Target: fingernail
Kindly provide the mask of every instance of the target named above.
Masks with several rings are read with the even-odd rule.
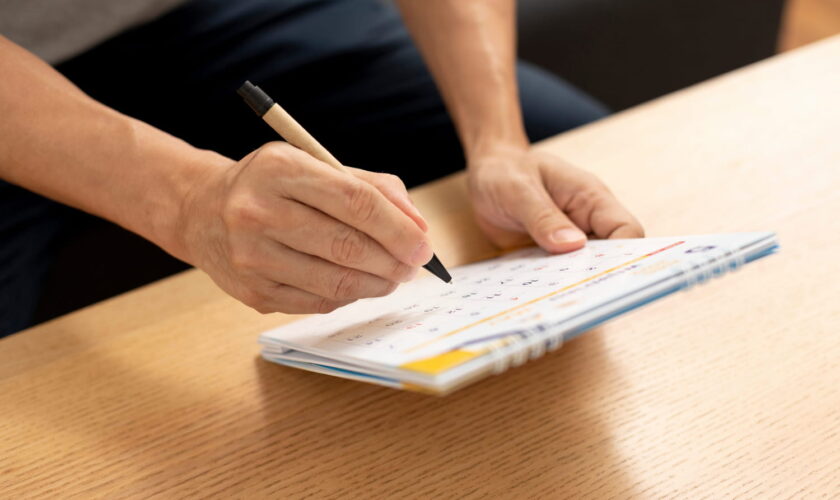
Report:
[[[567,228],[556,231],[552,234],[551,239],[556,243],[572,243],[581,241],[586,239],[585,235],[580,231],[576,229]]]
[[[432,252],[427,243],[423,240],[417,247],[414,251],[410,259],[412,264],[416,266],[421,266],[427,264],[431,258]]]

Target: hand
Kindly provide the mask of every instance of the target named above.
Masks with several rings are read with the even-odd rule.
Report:
[[[285,143],[269,143],[226,169],[212,171],[196,185],[185,201],[181,216],[181,246],[186,260],[204,270],[226,292],[260,312],[325,313],[364,297],[383,296],[393,291],[398,283],[410,280],[419,268],[431,259],[432,251],[425,233],[427,226],[397,177],[351,169],[353,176],[342,173]]]
[[[477,155],[470,159],[468,170],[468,182],[473,206],[479,226],[494,243],[503,248],[526,244],[530,238],[547,251],[555,253],[563,253],[581,248],[585,243],[587,235],[603,238],[630,238],[643,237],[644,233],[640,224],[615,198],[605,185],[591,173],[574,167],[555,156],[525,147],[498,147],[488,154]]]

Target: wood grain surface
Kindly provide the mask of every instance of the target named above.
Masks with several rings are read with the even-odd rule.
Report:
[[[65,497],[490,498],[829,498],[840,494],[840,152],[840,38],[836,37],[735,72],[545,142],[543,147],[598,173],[642,220],[651,236],[751,230],[778,230],[782,252],[715,282],[666,299],[589,332],[553,354],[439,399],[280,367],[260,360],[255,336],[262,330],[290,319],[279,315],[262,316],[226,297],[201,272],[187,272],[0,341],[0,498]],[[449,265],[476,259],[493,250],[473,227],[461,176],[454,176],[412,192],[432,227],[438,255]]]

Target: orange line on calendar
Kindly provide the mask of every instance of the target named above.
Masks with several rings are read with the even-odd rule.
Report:
[[[428,340],[403,351],[407,353],[415,351],[425,347],[444,338],[460,333],[476,326],[509,314],[512,312],[569,290],[622,268],[636,263],[647,258],[677,246],[684,243],[684,241],[679,241],[649,253],[640,256],[569,285],[549,293],[487,317],[451,331],[444,333],[433,339]]]

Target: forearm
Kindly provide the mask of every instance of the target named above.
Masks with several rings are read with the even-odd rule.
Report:
[[[177,240],[180,205],[192,185],[212,168],[222,168],[231,161],[213,152],[200,150],[153,127],[119,113],[91,99],[56,71],[24,50],[0,36],[0,120],[0,177],[8,181],[55,200],[110,220],[149,239],[180,258],[186,258]]]
[[[398,0],[404,19],[439,87],[468,156],[479,155],[486,150],[508,145],[520,147],[528,144],[522,120],[516,79],[515,10],[514,0]]]

